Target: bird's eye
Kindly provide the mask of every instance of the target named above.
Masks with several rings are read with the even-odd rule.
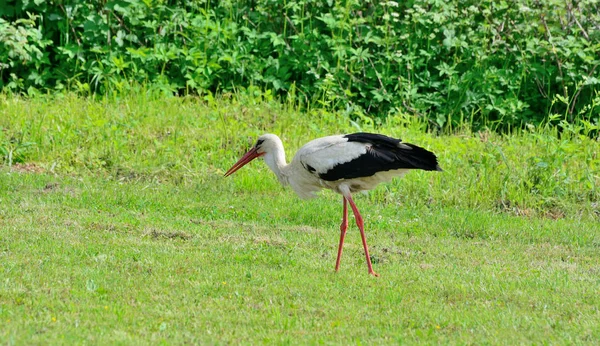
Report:
[[[255,147],[259,147],[264,141],[263,139],[259,139],[256,143]]]

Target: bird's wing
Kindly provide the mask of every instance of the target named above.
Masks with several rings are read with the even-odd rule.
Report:
[[[298,160],[307,171],[318,176],[325,173],[334,167],[340,164],[351,161],[361,154],[366,153],[366,148],[363,144],[357,143],[349,143],[348,140],[341,135],[337,136],[330,136],[317,139],[309,142],[299,150],[293,160]]]
[[[408,169],[441,170],[438,165],[436,155],[420,147],[410,144],[401,142],[401,140],[377,134],[363,133],[326,137],[312,141],[299,150],[297,156],[304,168],[321,179],[328,181],[334,181],[342,179],[351,179],[371,176],[379,172]]]

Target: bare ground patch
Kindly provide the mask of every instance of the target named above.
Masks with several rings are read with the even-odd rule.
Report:
[[[185,232],[181,231],[165,231],[154,229],[149,229],[142,235],[145,236],[150,237],[157,240],[160,239],[175,239],[188,240],[192,238],[193,236]]]

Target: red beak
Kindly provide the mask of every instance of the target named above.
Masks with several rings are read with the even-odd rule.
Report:
[[[265,153],[258,153],[256,147],[254,147],[251,149],[243,156],[225,173],[225,177],[229,176],[251,161],[263,155]]]

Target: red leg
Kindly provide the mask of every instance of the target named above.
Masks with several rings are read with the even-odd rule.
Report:
[[[343,249],[344,240],[348,224],[347,215],[347,202],[345,197],[343,197],[343,217],[342,222],[340,226],[341,233],[340,236],[340,240],[338,249],[338,253],[336,263],[335,270],[338,271],[339,269],[341,257]]]
[[[376,273],[373,270],[368,249],[368,247],[364,230],[363,220],[357,208],[350,195],[349,194],[346,198],[350,204],[353,211],[355,217],[356,223],[360,231],[365,254],[368,267],[369,274],[376,276],[380,275]]]

